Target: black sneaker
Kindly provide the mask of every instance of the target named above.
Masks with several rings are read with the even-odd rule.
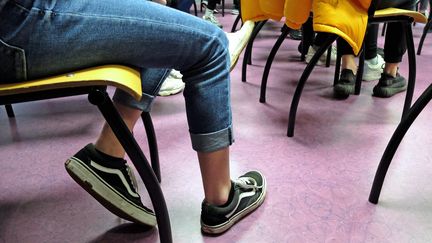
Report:
[[[121,163],[113,163],[112,161],[104,160],[92,144],[89,144],[65,162],[65,166],[68,173],[76,182],[88,192],[100,203],[110,211],[119,217],[137,223],[152,226],[156,226],[156,218],[154,212],[143,205],[137,190],[137,184],[132,171],[127,165],[125,160]]]
[[[334,97],[344,99],[348,98],[350,94],[354,94],[355,90],[356,75],[354,74],[352,70],[348,69],[343,69],[341,72],[340,77],[338,81],[334,87]]]
[[[388,74],[384,73],[382,73],[380,79],[378,83],[373,89],[373,95],[377,97],[386,98],[390,97],[396,94],[397,93],[404,91],[407,87],[407,83],[405,78],[398,73],[397,73],[396,77],[394,77]]]
[[[266,193],[266,181],[264,176],[259,172],[255,171],[251,171],[240,177],[237,180],[232,182],[232,184],[229,201],[225,205],[221,206],[210,205],[204,201],[202,204],[201,221],[201,228],[204,233],[213,234],[218,234],[227,230],[238,221],[254,210],[263,203]]]

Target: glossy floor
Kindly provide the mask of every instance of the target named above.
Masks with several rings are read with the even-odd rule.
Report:
[[[343,101],[332,99],[332,82],[333,68],[317,67],[305,87],[299,107],[294,138],[285,137],[289,107],[296,83],[306,64],[299,62],[298,42],[288,39],[283,43],[270,74],[266,105],[258,102],[260,82],[264,64],[272,45],[280,32],[281,23],[268,23],[256,40],[253,51],[253,65],[248,67],[247,83],[240,82],[241,65],[237,66],[232,75],[232,97],[236,142],[232,149],[232,177],[237,176],[250,169],[258,169],[268,177],[268,197],[261,207],[220,237],[203,236],[200,231],[200,205],[203,195],[197,159],[190,145],[182,95],[158,98],[152,112],[159,143],[162,175],[162,187],[170,214],[174,242],[275,242],[432,242],[432,167],[430,149],[432,144],[430,126],[432,112],[428,106],[418,118],[402,142],[390,168],[378,206],[368,203],[367,199],[375,171],[385,147],[400,119],[405,94],[399,94],[389,99],[374,98],[370,95],[376,82],[363,83],[361,94]],[[8,119],[2,107],[0,111],[0,242],[159,242],[157,228],[148,230],[118,219],[102,207],[69,177],[63,167],[63,162],[86,144],[95,140],[103,121],[96,108],[88,104],[86,97],[76,97],[14,105],[17,119]],[[415,98],[431,83],[432,37],[426,40],[422,55],[417,57],[418,68]],[[142,147],[146,146],[144,128],[139,125],[134,132]],[[225,17],[218,16],[228,31],[235,17],[228,13]],[[423,25],[414,26],[415,42],[417,46]],[[146,206],[151,204],[141,181],[140,191]],[[406,60],[401,67],[400,74],[407,75]]]

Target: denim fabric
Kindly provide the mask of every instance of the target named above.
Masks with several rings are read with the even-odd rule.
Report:
[[[38,78],[72,71],[78,69],[107,64],[117,64],[126,65],[140,69],[143,76],[142,83],[145,97],[154,98],[158,91],[164,77],[160,73],[167,74],[167,69],[176,69],[182,72],[185,85],[184,93],[187,116],[193,147],[196,151],[211,152],[228,146],[233,143],[231,124],[230,89],[228,43],[226,36],[219,28],[196,17],[158,4],[141,0],[105,0],[101,1],[81,0],[0,0],[0,83]],[[147,73],[152,69],[159,73]],[[154,79],[148,77],[159,77]]]

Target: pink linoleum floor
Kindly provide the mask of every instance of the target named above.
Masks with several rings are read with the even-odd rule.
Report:
[[[202,236],[199,223],[200,205],[203,195],[197,159],[190,145],[182,95],[160,98],[156,102],[152,112],[159,143],[162,177],[162,187],[169,210],[174,242],[186,243],[213,242],[263,242],[270,243],[293,242],[432,242],[432,157],[430,150],[432,143],[430,126],[432,115],[430,107],[426,108],[413,125],[400,146],[388,173],[378,206],[367,201],[375,171],[384,149],[400,119],[405,94],[399,94],[389,99],[374,98],[370,95],[376,82],[363,83],[361,94],[343,101],[332,99],[332,82],[333,68],[317,67],[305,87],[298,111],[295,135],[292,139],[285,136],[289,107],[296,83],[306,64],[299,62],[298,41],[287,39],[279,51],[270,74],[266,105],[258,102],[261,77],[266,58],[279,33],[280,23],[271,22],[267,24],[257,38],[253,51],[253,65],[248,67],[248,83],[240,82],[241,64],[232,73],[232,101],[236,142],[232,148],[232,176],[236,177],[249,169],[258,169],[268,177],[268,196],[262,207],[220,237]],[[102,207],[70,178],[64,170],[63,162],[86,144],[95,140],[103,121],[96,108],[89,104],[84,96],[14,105],[17,119],[9,119],[1,106],[0,111],[0,243],[29,242],[160,242],[157,229],[146,230],[117,218]],[[432,36],[426,40],[422,55],[417,57],[417,79],[414,99],[432,82],[430,72],[432,65]],[[145,149],[146,145],[144,128],[139,125],[134,132],[139,142]],[[235,17],[228,13],[225,17],[219,16],[228,32]],[[418,24],[414,27],[415,43],[417,47],[423,25]],[[151,206],[142,181],[140,190],[145,204]],[[406,61],[401,67],[401,74],[407,74]]]

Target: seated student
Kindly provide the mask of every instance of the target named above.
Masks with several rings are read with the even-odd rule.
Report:
[[[404,29],[401,23],[395,22],[393,23],[388,23],[386,33],[384,49],[384,57],[385,65],[380,77],[378,83],[373,89],[373,95],[377,97],[387,98],[405,90],[407,82],[405,78],[399,74],[398,67],[406,50],[406,42]],[[339,37],[338,42],[338,48],[342,54],[342,68],[340,78],[334,88],[334,93],[337,98],[347,98],[349,95],[354,93],[357,67],[352,49],[346,41]],[[382,9],[392,7],[413,10],[415,6],[415,0],[380,0],[377,9]],[[376,53],[377,29],[372,29],[368,34],[373,37],[367,37],[366,43],[375,47],[375,57]],[[375,60],[375,64],[380,60]]]
[[[174,68],[181,71],[185,85],[184,93],[189,130],[193,148],[196,152],[200,166],[205,197],[202,204],[201,221],[202,231],[209,233],[220,233],[225,231],[248,213],[262,204],[266,193],[266,181],[263,175],[256,171],[247,172],[237,180],[230,180],[229,147],[233,142],[230,96],[230,60],[227,37],[221,29],[188,14],[154,3],[140,0],[68,1],[40,0],[0,0],[0,83],[25,81],[105,64],[120,64],[135,67],[141,71],[143,99],[137,102],[123,92],[116,92],[113,98],[118,111],[131,131],[143,110],[148,111],[165,77]],[[137,223],[153,226],[157,223],[154,213],[143,205],[133,181],[132,172],[124,159],[125,152],[106,123],[94,144],[89,144],[66,161],[66,170],[82,187],[94,186],[87,188],[94,197],[111,211],[121,217]]]

